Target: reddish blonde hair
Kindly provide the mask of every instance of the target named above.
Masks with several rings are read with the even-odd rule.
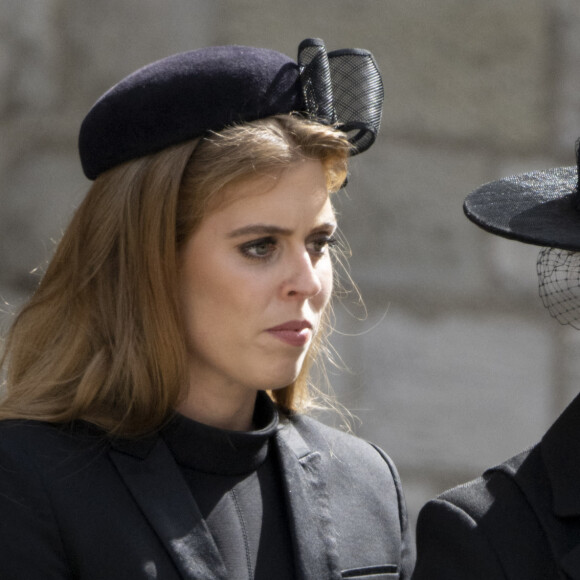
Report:
[[[187,383],[186,354],[176,291],[180,248],[214,204],[225,185],[280,170],[303,158],[320,160],[325,168],[330,192],[338,189],[346,177],[349,144],[344,135],[332,128],[291,115],[283,115],[230,128],[118,166],[98,177],[73,217],[35,294],[19,313],[8,335],[2,365],[6,370],[6,390],[0,405],[0,419],[23,418],[62,423],[82,418],[120,436],[136,436],[158,428],[177,404]],[[302,410],[309,406],[308,369],[319,351],[323,332],[314,342],[301,373],[296,382],[270,394],[286,410]]]

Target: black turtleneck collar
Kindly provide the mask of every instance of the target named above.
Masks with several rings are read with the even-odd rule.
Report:
[[[278,413],[277,408],[265,392],[258,392],[253,419],[255,430],[249,431],[236,431],[221,429],[200,423],[177,413],[161,431],[161,435],[178,463],[184,467],[204,472],[225,475],[235,475],[250,472],[258,468],[267,457],[270,438],[275,434],[278,424]]]

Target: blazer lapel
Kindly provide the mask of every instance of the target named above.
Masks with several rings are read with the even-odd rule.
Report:
[[[276,440],[282,469],[293,544],[296,576],[297,580],[318,580],[322,578],[332,580],[341,578],[336,547],[336,537],[331,520],[328,493],[326,487],[324,473],[324,460],[320,453],[310,450],[292,423],[285,423],[279,430]]]
[[[551,503],[549,507],[553,514],[554,519],[550,521],[549,538],[562,568],[572,580],[580,580],[580,396],[577,396],[548,431],[540,443],[541,454],[549,479],[551,491]]]
[[[136,442],[120,441],[113,443],[113,448],[110,453],[114,463],[130,492],[169,553],[183,578],[189,580],[226,580],[226,568],[211,535],[173,457],[161,438],[157,438]]]

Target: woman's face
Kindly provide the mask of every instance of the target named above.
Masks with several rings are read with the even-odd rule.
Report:
[[[288,385],[296,379],[332,291],[332,268],[329,252],[336,226],[335,216],[329,199],[323,167],[320,161],[309,160],[294,164],[279,176],[277,181],[267,177],[227,188],[224,192],[224,203],[204,218],[182,250],[179,294],[185,326],[190,367],[190,389],[211,389],[220,394],[243,391],[254,394],[258,389],[277,389]]]

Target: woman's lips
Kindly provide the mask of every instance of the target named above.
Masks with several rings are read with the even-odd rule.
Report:
[[[272,335],[284,342],[292,346],[301,347],[307,345],[312,336],[312,326],[308,321],[304,320],[302,321],[290,321],[267,330]]]

